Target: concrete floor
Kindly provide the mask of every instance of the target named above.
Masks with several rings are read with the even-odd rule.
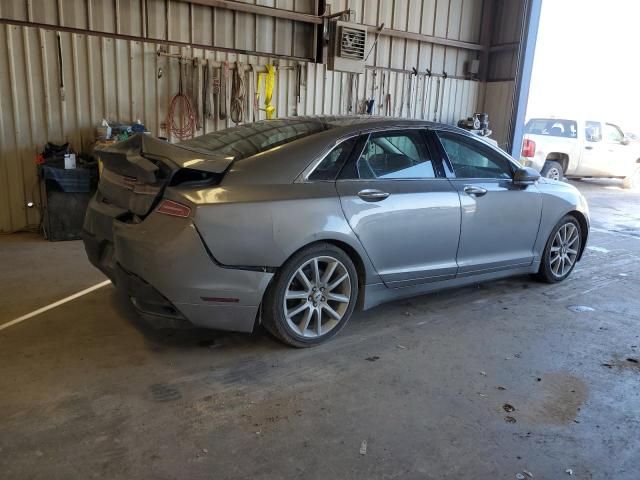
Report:
[[[587,254],[568,281],[554,287],[519,278],[392,303],[357,315],[339,337],[322,347],[308,350],[287,349],[262,332],[246,335],[204,331],[160,332],[147,328],[108,286],[0,332],[0,478],[84,478],[236,479],[312,478],[323,479],[513,479],[518,472],[529,471],[538,479],[570,478],[595,479],[638,479],[640,475],[640,365],[628,360],[640,359],[640,192],[624,192],[613,182],[578,182],[591,203],[594,227]],[[0,324],[102,280],[102,276],[88,265],[77,242],[52,244],[25,237],[0,237]],[[571,311],[571,306],[589,306],[593,311]],[[359,454],[363,440],[367,442],[366,455]],[[516,411],[505,412],[503,405],[510,404]]]

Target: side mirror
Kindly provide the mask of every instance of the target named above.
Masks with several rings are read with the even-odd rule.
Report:
[[[517,170],[514,175],[513,180],[514,184],[525,185],[533,184],[540,179],[540,173],[536,170],[532,168],[528,167],[524,167]]]
[[[626,136],[619,142],[623,145],[629,145],[631,142],[630,138]]]

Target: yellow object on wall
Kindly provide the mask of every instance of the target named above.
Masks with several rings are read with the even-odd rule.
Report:
[[[275,112],[275,108],[272,103],[273,92],[275,85],[275,69],[274,65],[268,64],[265,66],[267,71],[258,73],[256,89],[256,97],[259,98],[260,92],[260,86],[262,79],[264,79],[265,91],[265,108],[259,109],[266,113],[266,118],[270,119],[274,118]]]

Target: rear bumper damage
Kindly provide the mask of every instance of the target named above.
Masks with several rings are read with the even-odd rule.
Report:
[[[185,321],[200,327],[232,331],[251,332],[255,324],[263,294],[274,273],[232,268],[220,265],[209,256],[195,227],[190,219],[173,217],[152,212],[142,223],[126,223],[113,218],[112,213],[94,198],[89,205],[85,221],[84,244],[90,261],[113,281],[116,287],[128,296],[139,313],[161,326],[173,326]]]

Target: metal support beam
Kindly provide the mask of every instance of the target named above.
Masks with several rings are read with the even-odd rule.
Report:
[[[478,79],[485,83],[488,77],[490,54],[490,49],[493,26],[495,15],[495,5],[494,0],[484,0],[483,4],[481,25],[480,38],[480,42],[483,48],[479,57],[480,65]]]
[[[391,36],[389,37],[408,39],[428,43],[445,46],[455,47],[468,50],[477,51],[484,50],[484,46],[480,44],[438,37],[412,32],[396,30],[394,29],[384,28],[380,31],[380,35]],[[362,25],[366,27],[368,32],[372,33],[376,33],[379,31],[379,27],[371,25]]]
[[[511,150],[512,156],[519,158],[523,135],[532,73],[535,50],[540,20],[542,0],[527,0],[526,5],[526,12],[524,16],[525,23],[519,51],[518,60],[516,87],[514,95],[512,114],[510,128]]]
[[[508,43],[496,45],[491,46],[489,49],[489,53],[496,53],[516,50],[519,48],[520,44],[519,42],[514,42],[512,43]]]
[[[85,29],[46,24],[42,23],[0,18],[0,24],[12,25],[26,27],[31,27],[60,32],[65,32],[105,38],[109,38],[150,43],[164,46],[169,45],[180,47],[187,47],[213,51],[217,51],[263,57],[306,62],[313,61],[313,58],[301,57],[253,51],[234,48],[230,48],[194,43],[184,42],[173,40],[167,40],[98,31],[93,31]]]
[[[191,3],[258,15],[268,16],[281,19],[285,19],[318,25],[322,24],[323,20],[323,16],[295,12],[279,8],[251,4],[230,0],[179,0]],[[475,43],[427,35],[413,32],[409,32],[386,28],[379,33],[382,35],[398,38],[408,39],[433,44],[460,48],[475,51],[480,51],[485,49],[484,45]],[[370,33],[377,33],[379,27],[374,25],[364,25]]]
[[[315,24],[317,25],[322,24],[322,17],[278,8],[252,4],[229,0],[181,0],[189,3],[231,10],[282,19],[286,19],[301,22]]]

